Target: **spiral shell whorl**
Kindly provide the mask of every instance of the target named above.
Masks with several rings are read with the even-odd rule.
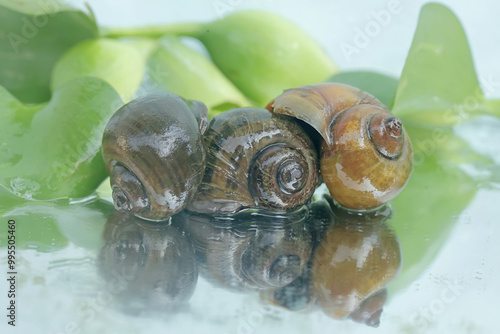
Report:
[[[304,204],[312,197],[318,181],[318,168],[317,155],[314,145],[302,128],[290,119],[277,115],[273,115],[265,109],[242,108],[227,111],[212,120],[205,135],[205,145],[207,152],[207,165],[204,178],[197,194],[189,208],[194,211],[208,213],[234,213],[243,209],[258,207],[281,211],[286,211]]]
[[[205,164],[205,153],[198,123],[185,101],[176,95],[163,93],[149,95],[132,101],[119,109],[111,118],[104,132],[102,145],[103,155],[107,170],[110,174],[115,206],[118,210],[132,212],[145,219],[163,220],[183,209],[193,196],[202,178]]]
[[[275,113],[295,117],[307,123],[320,133],[323,138],[328,144],[332,144],[334,135],[331,130],[331,124],[336,116],[341,112],[353,106],[363,104],[368,104],[384,108],[386,107],[373,96],[357,88],[343,84],[331,83],[322,83],[324,84],[309,85],[286,90],[279,96],[269,103],[266,108]]]
[[[324,145],[320,162],[323,179],[334,199],[341,205],[347,208],[357,210],[369,210],[380,206],[394,198],[405,186],[409,178],[412,167],[412,152],[410,140],[403,130],[402,136],[373,142],[370,133],[370,121],[374,119],[393,120],[393,116],[382,108],[368,105],[358,105],[348,109],[338,116],[333,125],[333,132],[337,135],[333,144],[329,146]],[[393,142],[397,144],[385,148],[380,144]]]
[[[317,130],[324,140],[322,144],[320,167],[323,179],[333,198],[341,205],[352,210],[370,210],[378,207],[395,197],[405,186],[411,173],[413,159],[411,143],[399,119],[393,116],[387,108],[373,96],[354,87],[336,83],[324,83],[287,90],[266,106],[270,111],[295,117],[305,122]]]

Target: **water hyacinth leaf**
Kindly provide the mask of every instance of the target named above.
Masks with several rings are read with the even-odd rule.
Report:
[[[221,70],[242,92],[259,106],[263,107],[272,99],[282,93],[286,89],[325,81],[337,72],[337,67],[312,37],[299,27],[284,18],[271,13],[256,11],[239,11],[214,22],[206,24],[196,33],[189,34],[199,39],[205,46],[214,62]]]
[[[387,107],[391,109],[398,84],[398,80],[390,76],[375,72],[369,71],[348,71],[344,72],[341,72],[328,79],[328,82],[338,82],[356,87],[373,95]]]
[[[94,18],[84,12],[61,5],[59,1],[47,0],[38,1],[0,0],[0,65],[0,84],[12,93],[16,98],[25,103],[37,103],[49,100],[50,96],[50,77],[53,66],[64,52],[81,41],[96,37],[98,33]]]
[[[458,218],[477,193],[478,187],[477,182],[463,172],[460,168],[460,163],[466,161],[476,161],[481,162],[485,159],[478,155],[469,148],[466,142],[455,136],[451,129],[427,129],[406,124],[405,128],[412,139],[414,151],[414,168],[409,182],[403,191],[390,202],[393,211],[390,223],[399,238],[404,256],[403,265],[399,277],[389,287],[389,291],[393,292],[403,289],[419,277],[438,254],[440,250],[446,242]]]
[[[81,77],[68,82],[57,90],[49,103],[36,106],[26,106],[18,101],[5,90],[0,89],[0,103],[2,110],[0,117],[0,138],[2,150],[0,152],[0,185],[15,195],[29,199],[46,200],[70,197],[75,198],[85,197],[92,193],[107,176],[100,150],[101,139],[104,128],[112,114],[122,103],[118,93],[108,84],[101,79],[90,77]]]
[[[103,200],[95,199],[84,203],[72,204],[65,200],[55,202],[24,201],[0,215],[1,219],[7,221],[13,219],[16,223],[16,246],[20,249],[32,249],[41,252],[51,252],[64,248],[71,242],[78,246],[97,251],[101,245],[101,235],[108,217],[114,211],[113,204]],[[6,246],[7,240],[7,223],[0,228],[0,246]]]
[[[55,207],[53,212],[60,212],[55,216],[59,228],[62,234],[70,241],[74,244],[80,247],[91,250],[99,250],[102,245],[102,234],[106,223],[109,217],[115,210],[112,202],[96,198],[88,202]]]
[[[61,233],[53,216],[49,211],[53,211],[54,203],[44,202],[25,202],[16,206],[12,207],[7,211],[0,215],[2,221],[15,220],[16,248],[21,250],[26,249],[31,249],[40,252],[53,252],[65,248],[68,244],[67,238]],[[7,224],[3,224],[0,228],[0,247],[6,247],[8,239],[8,231]],[[70,217],[65,218],[70,219]]]
[[[393,113],[399,117],[425,123],[432,123],[444,125],[452,125],[468,119],[473,114],[487,112],[486,108],[483,104],[484,100],[475,71],[471,54],[465,33],[457,17],[445,6],[435,3],[424,5],[421,11],[417,27],[398,87],[394,104]]]
[[[202,55],[183,44],[179,38],[174,36],[168,36],[161,39],[157,47],[152,53],[148,61],[148,65],[146,83],[146,87],[156,91],[160,90],[170,92],[181,96],[185,98],[201,101],[206,105],[209,110],[209,117],[215,116],[221,112],[232,108],[249,106],[250,102],[245,97],[221,72],[211,61]]]
[[[146,59],[135,47],[126,43],[120,41],[100,38],[81,42],[66,52],[57,62],[53,70],[51,85],[53,91],[68,81],[77,77],[84,76],[94,76],[103,79],[113,86],[120,95],[124,101],[130,100],[140,86],[144,72]]]

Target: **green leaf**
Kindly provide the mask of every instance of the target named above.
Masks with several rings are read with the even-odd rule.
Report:
[[[15,11],[26,14],[33,15],[39,15],[56,13],[60,11],[67,10],[74,10],[74,8],[65,3],[61,1],[47,0],[38,1],[32,0],[0,0],[0,5]]]
[[[111,203],[101,200],[95,199],[89,202],[78,204],[70,204],[66,201],[50,202],[25,202],[14,207],[1,215],[2,221],[14,220],[16,224],[16,248],[21,249],[33,249],[40,252],[52,252],[67,247],[70,242],[87,249],[98,250],[101,244],[103,229],[108,217],[114,210]],[[3,224],[0,228],[0,246],[5,247],[7,243],[7,224]]]
[[[50,78],[52,69],[55,63],[65,51],[80,42],[97,36],[97,27],[93,18],[82,12],[75,9],[70,9],[66,6],[60,6],[58,2],[7,0],[0,0],[0,65],[0,84],[6,88],[20,100],[26,103],[40,103],[50,99]]]
[[[381,101],[386,106],[391,109],[398,84],[398,80],[396,78],[375,72],[369,71],[347,71],[345,72],[341,72],[335,75],[328,80],[330,82],[336,82],[351,85],[367,92],[371,94]]]
[[[337,67],[312,37],[299,27],[291,22],[277,15],[266,12],[249,10],[236,12],[221,19],[205,25],[198,32],[190,35],[200,39],[207,49],[214,62],[229,79],[247,96],[259,106],[263,107],[286,89],[325,81],[337,72]]]
[[[77,77],[84,76],[94,76],[103,79],[113,86],[120,95],[124,101],[130,100],[141,84],[145,67],[145,57],[131,45],[116,40],[104,39],[95,39],[81,42],[69,50],[59,59],[54,68],[52,76],[52,90],[55,90],[68,81]]]
[[[451,125],[466,120],[472,115],[486,111],[483,95],[480,89],[467,39],[463,29],[457,17],[445,6],[433,2],[424,6],[421,11],[416,32],[411,46],[397,90],[394,104],[393,113],[399,117],[427,124],[431,123],[445,125]]]
[[[238,107],[242,107],[251,105],[241,92],[227,79],[213,63],[204,56],[184,45],[179,38],[173,36],[169,36],[162,39],[148,61],[148,74],[147,83],[154,90],[164,90],[181,96],[188,99],[198,100],[204,103],[209,110],[209,117],[213,117],[223,111]]]
[[[51,212],[54,205],[53,203],[37,203],[31,202],[24,205],[16,207],[5,213],[1,217],[2,221],[14,220],[16,223],[16,249],[32,249],[41,252],[53,252],[65,248],[68,244],[67,238],[61,233]],[[7,247],[7,224],[3,224],[0,228],[0,247]],[[65,218],[70,219],[70,217]]]
[[[100,151],[101,139],[104,128],[112,114],[122,103],[116,91],[108,84],[100,79],[91,77],[83,77],[68,82],[57,90],[49,103],[36,106],[26,106],[19,102],[4,89],[0,87],[0,105],[3,109],[0,118],[0,184],[15,195],[29,199],[48,200],[67,197],[76,198],[85,197],[92,193],[107,175]]]

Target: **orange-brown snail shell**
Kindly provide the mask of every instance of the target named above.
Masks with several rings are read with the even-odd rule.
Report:
[[[347,85],[335,83],[322,83],[287,90],[268,104],[267,109],[275,113],[293,116],[305,122],[317,130],[324,140],[321,151],[320,163],[323,179],[335,201],[345,208],[357,210],[367,210],[376,208],[394,198],[405,186],[411,173],[413,159],[411,142],[400,121],[379,101],[368,93]]]

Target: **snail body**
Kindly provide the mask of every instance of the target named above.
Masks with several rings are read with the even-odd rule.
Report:
[[[163,220],[183,209],[192,198],[202,179],[205,165],[205,153],[203,145],[201,130],[205,126],[207,109],[201,102],[185,100],[175,94],[157,93],[138,98],[121,107],[111,118],[103,134],[102,152],[106,167],[110,175],[114,203],[117,210],[133,213],[145,219]]]
[[[306,220],[307,210],[303,208],[292,214],[278,215],[274,213],[258,211],[250,213],[241,213],[228,218],[227,216],[219,217],[185,211],[173,217],[173,224],[180,224],[193,241],[200,264],[200,271],[204,277],[214,284],[235,291],[263,290],[282,287],[290,283],[302,274],[310,257],[311,249],[311,235],[305,224]]]
[[[395,197],[405,187],[411,173],[413,160],[411,142],[399,119],[393,116],[387,108],[373,96],[356,88],[347,85],[335,83],[311,85],[287,90],[268,104],[267,109],[275,113],[296,117],[313,127],[321,136],[323,140],[320,156],[320,168],[323,179],[335,201],[345,208],[356,210],[368,210],[377,208]]]
[[[210,123],[204,137],[205,146],[207,153],[205,174],[196,196],[189,206],[190,210],[203,213],[232,214],[245,209],[256,208],[278,211],[289,211],[306,203],[311,198],[318,183],[318,160],[314,144],[301,126],[289,118],[278,115],[272,115],[268,110],[252,108],[241,108],[227,111],[213,118]]]

